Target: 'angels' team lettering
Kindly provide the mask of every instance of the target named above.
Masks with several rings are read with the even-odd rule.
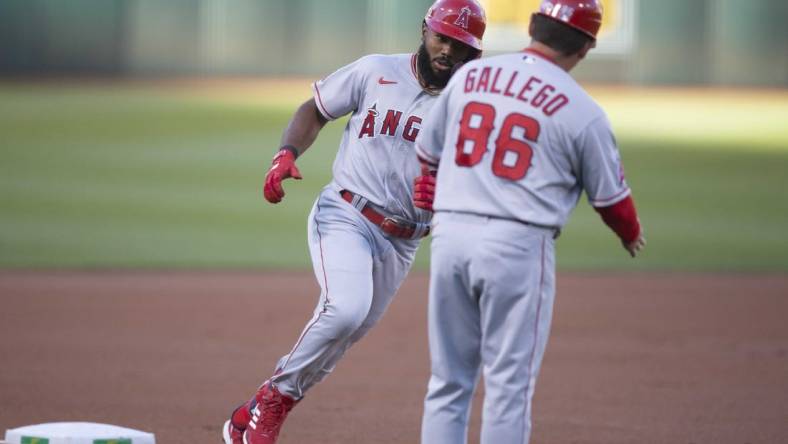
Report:
[[[395,136],[403,114],[401,111],[392,110],[388,110],[377,134],[380,135]],[[376,105],[370,108],[358,134],[358,138],[369,137],[375,137],[376,120],[380,113],[376,110]],[[417,136],[419,132],[422,121],[420,116],[412,115],[407,118],[401,137],[410,142],[415,142]]]

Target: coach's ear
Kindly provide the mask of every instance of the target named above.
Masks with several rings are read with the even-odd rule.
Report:
[[[427,31],[428,27],[427,29],[426,21],[423,21],[422,24],[422,42],[425,40]]]
[[[583,49],[582,47],[578,53],[578,58],[582,60],[583,59],[585,58],[590,50],[596,47],[596,41],[592,40],[590,40],[584,44]]]

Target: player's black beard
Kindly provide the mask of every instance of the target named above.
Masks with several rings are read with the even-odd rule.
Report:
[[[417,68],[422,79],[428,87],[436,89],[443,89],[449,81],[455,69],[450,70],[440,74],[436,74],[431,67],[431,60],[423,42],[417,51]],[[448,63],[452,63],[449,60]]]

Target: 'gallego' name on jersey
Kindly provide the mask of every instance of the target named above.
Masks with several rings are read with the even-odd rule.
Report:
[[[464,82],[464,93],[482,93],[495,94],[513,98],[540,110],[547,116],[552,116],[570,102],[567,96],[557,91],[555,87],[534,76],[518,79],[519,71],[504,72],[504,68],[496,67],[494,73],[490,66],[480,69],[475,67],[468,70]]]

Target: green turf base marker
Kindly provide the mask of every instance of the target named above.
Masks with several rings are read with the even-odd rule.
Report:
[[[132,444],[132,440],[130,439],[98,439],[100,440],[95,440],[94,439],[93,444]]]
[[[49,444],[49,439],[43,438],[31,437],[23,436],[21,440],[21,444]]]

